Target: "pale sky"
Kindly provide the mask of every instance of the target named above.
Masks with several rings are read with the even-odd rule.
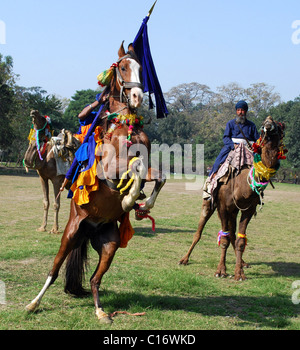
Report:
[[[294,100],[300,93],[300,0],[212,0],[208,1],[196,0],[159,0],[148,24],[151,51],[163,92],[167,92],[173,87],[182,83],[196,82],[208,85],[214,92],[218,86],[235,82],[246,88],[253,83],[264,82],[275,87],[275,91],[281,95],[283,101]],[[10,55],[14,60],[14,72],[20,75],[18,84],[26,87],[39,86],[53,94],[69,98],[78,90],[97,88],[97,75],[116,61],[118,49],[123,39],[126,46],[133,41],[144,18],[155,0],[110,0],[1,0],[0,13],[0,53],[5,56]]]

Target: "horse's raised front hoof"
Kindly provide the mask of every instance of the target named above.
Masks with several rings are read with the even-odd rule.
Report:
[[[101,308],[97,308],[99,309],[96,309],[96,313],[97,317],[100,322],[100,323],[105,324],[112,324],[113,322],[113,321],[109,315],[104,312]]]

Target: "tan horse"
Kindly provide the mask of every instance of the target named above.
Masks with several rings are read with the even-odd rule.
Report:
[[[219,184],[216,197],[212,205],[211,200],[204,199],[197,231],[194,236],[192,244],[186,255],[180,260],[179,264],[187,265],[191,254],[195,246],[201,238],[204,227],[216,209],[221,221],[222,229],[219,233],[219,242],[221,249],[221,258],[215,274],[218,277],[226,277],[226,252],[231,242],[236,254],[235,280],[244,280],[245,276],[243,268],[250,266],[241,259],[247,243],[246,232],[247,227],[252,217],[256,212],[256,207],[260,203],[262,194],[261,193],[270,179],[270,175],[274,175],[279,164],[278,158],[280,154],[282,142],[284,125],[276,122],[269,116],[263,124],[262,129],[261,142],[259,149],[261,156],[261,161],[256,165],[260,167],[259,172],[255,174],[253,182],[253,168],[246,167],[236,176],[229,176],[228,182]],[[238,229],[238,238],[236,238],[237,216],[241,209],[241,216]]]
[[[150,143],[147,136],[143,131],[140,121],[137,116],[134,122],[130,124],[130,119],[142,102],[143,94],[141,80],[141,67],[136,57],[132,45],[126,55],[122,43],[119,53],[119,58],[114,70],[114,76],[107,91],[108,111],[116,114],[114,119],[104,113],[100,116],[100,126],[103,130],[104,145],[107,145],[105,154],[99,154],[98,172],[107,175],[101,180],[96,180],[90,188],[96,186],[97,190],[89,192],[87,204],[78,205],[75,201],[75,192],[71,203],[70,218],[63,235],[60,248],[46,282],[40,293],[27,307],[27,311],[34,311],[38,306],[44,294],[48,288],[57,279],[60,268],[68,255],[65,291],[75,295],[83,294],[82,281],[87,245],[89,240],[99,256],[99,263],[90,281],[97,317],[102,322],[112,322],[111,318],[104,312],[99,299],[99,287],[103,276],[110,266],[116,252],[122,243],[123,237],[121,233],[123,225],[130,227],[128,220],[129,211],[139,207],[136,202],[140,195],[141,183],[147,181],[155,181],[155,186],[152,194],[139,209],[149,210],[154,204],[158,194],[165,182],[165,179],[160,172],[156,172],[147,167],[148,157],[141,158],[141,152],[146,149],[150,155]],[[121,192],[115,185],[120,182],[124,169],[128,170],[132,175],[133,184],[125,191]],[[135,148],[131,153],[127,146],[132,144]],[[119,228],[118,221],[122,222]]]
[[[54,221],[53,226],[50,232],[55,234],[58,233],[58,215],[60,207],[60,198],[57,198],[59,191],[64,179],[64,175],[57,175],[56,161],[53,152],[51,152],[52,146],[49,142],[49,138],[46,134],[47,126],[47,121],[45,117],[40,115],[39,111],[35,110],[31,112],[34,129],[38,134],[38,141],[40,150],[38,150],[37,144],[37,140],[33,137],[30,142],[24,158],[24,163],[27,168],[35,169],[39,176],[41,183],[44,197],[43,204],[44,211],[42,225],[37,231],[44,232],[46,231],[50,201],[49,200],[49,179],[52,183],[54,192]]]

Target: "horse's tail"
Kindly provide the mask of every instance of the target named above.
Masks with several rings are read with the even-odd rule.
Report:
[[[83,288],[82,283],[84,280],[85,272],[87,268],[87,260],[88,246],[89,240],[85,239],[81,245],[81,246],[75,249],[68,255],[65,272],[65,292],[77,296],[83,296],[89,293]]]

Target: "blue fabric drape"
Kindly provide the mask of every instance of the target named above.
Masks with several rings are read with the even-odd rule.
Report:
[[[165,118],[169,114],[164,98],[159,81],[157,76],[150,49],[147,24],[149,17],[145,17],[136,37],[134,40],[133,45],[135,51],[138,57],[143,69],[143,76],[144,92],[149,92],[149,109],[153,109],[153,102],[150,95],[154,93],[156,105],[156,112],[157,118]]]

